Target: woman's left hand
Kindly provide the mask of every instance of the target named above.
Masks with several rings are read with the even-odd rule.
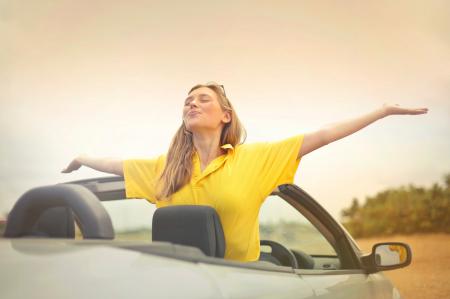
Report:
[[[384,105],[383,103],[383,108],[386,116],[391,115],[413,115],[424,114],[428,112],[428,108],[405,108],[401,107],[397,104],[394,105],[385,103]]]

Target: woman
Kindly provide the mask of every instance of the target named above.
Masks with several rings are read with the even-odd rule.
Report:
[[[276,186],[292,182],[301,157],[325,145],[349,135],[386,116],[396,114],[422,114],[427,112],[427,108],[409,109],[387,105],[360,117],[331,125],[314,132],[294,136],[277,142],[245,144],[241,142],[245,137],[245,132],[231,104],[226,96],[223,86],[212,82],[194,86],[189,92],[184,104],[183,113],[183,122],[172,141],[167,154],[151,159],[135,160],[101,159],[84,156],[77,157],[61,172],[68,173],[77,169],[83,165],[101,171],[124,176],[127,198],[144,198],[160,207],[175,204],[187,204],[206,205],[214,207],[220,217],[224,231],[226,243],[225,258],[240,261],[256,261],[259,257],[259,231],[258,216],[260,207],[264,200]]]

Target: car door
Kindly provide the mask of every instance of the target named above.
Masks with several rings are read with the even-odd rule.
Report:
[[[279,271],[274,267],[265,267],[261,265],[249,263],[224,263],[220,265],[216,265],[210,261],[201,265],[205,271],[207,271],[211,278],[218,287],[223,298],[231,298],[235,299],[252,298],[303,299],[312,299],[316,297],[310,285],[291,269],[285,269],[288,267],[280,267]]]
[[[311,299],[315,298],[315,294],[311,286],[305,281],[290,267],[281,267],[277,268],[270,264],[229,261],[217,258],[206,258],[196,262],[198,266],[208,276],[208,281],[218,288],[218,292],[216,298],[228,298],[232,299],[255,298],[304,299]],[[116,240],[150,241],[152,232],[151,219],[156,209],[156,207],[141,199],[129,199],[125,201],[107,200],[102,202],[111,217],[116,234]],[[117,196],[112,199],[119,199],[123,194],[117,191]],[[104,188],[101,190],[108,190]]]
[[[395,298],[396,293],[391,284],[381,273],[367,274],[358,264],[357,257],[348,239],[344,240],[343,230],[338,235],[336,231],[340,226],[336,223],[330,229],[330,221],[335,221],[311,198],[306,198],[307,194],[303,192],[295,192],[301,190],[296,186],[291,185],[281,190],[285,192],[275,192],[266,199],[260,211],[260,240],[270,240],[278,242],[288,248],[296,255],[300,268],[295,270],[296,274],[312,288],[317,298],[344,298],[348,299],[365,298],[377,299],[384,298]],[[266,251],[262,245],[261,252]]]

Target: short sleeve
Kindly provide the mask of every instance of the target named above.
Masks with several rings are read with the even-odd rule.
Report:
[[[300,134],[289,138],[274,142],[269,142],[261,144],[261,148],[258,152],[259,167],[259,179],[261,192],[264,197],[268,195],[278,186],[282,184],[289,184],[293,183],[296,171],[299,165],[301,158],[298,157],[303,141],[304,135]]]
[[[123,168],[126,196],[128,198],[143,198],[153,203],[156,203],[156,184],[162,169],[162,156],[152,159],[132,159],[124,160]]]

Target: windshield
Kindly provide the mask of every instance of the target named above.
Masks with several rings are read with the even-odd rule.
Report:
[[[280,197],[276,195],[271,195],[265,201],[261,208],[259,216],[260,228],[260,239],[276,241],[291,249],[298,250],[313,255],[330,255],[335,256],[336,252],[324,237],[306,218]],[[104,201],[102,203],[108,212],[111,218],[115,232],[115,240],[122,240],[151,241],[152,225],[152,218],[157,206],[142,199],[128,199],[126,200]],[[77,237],[81,238],[80,233]]]

